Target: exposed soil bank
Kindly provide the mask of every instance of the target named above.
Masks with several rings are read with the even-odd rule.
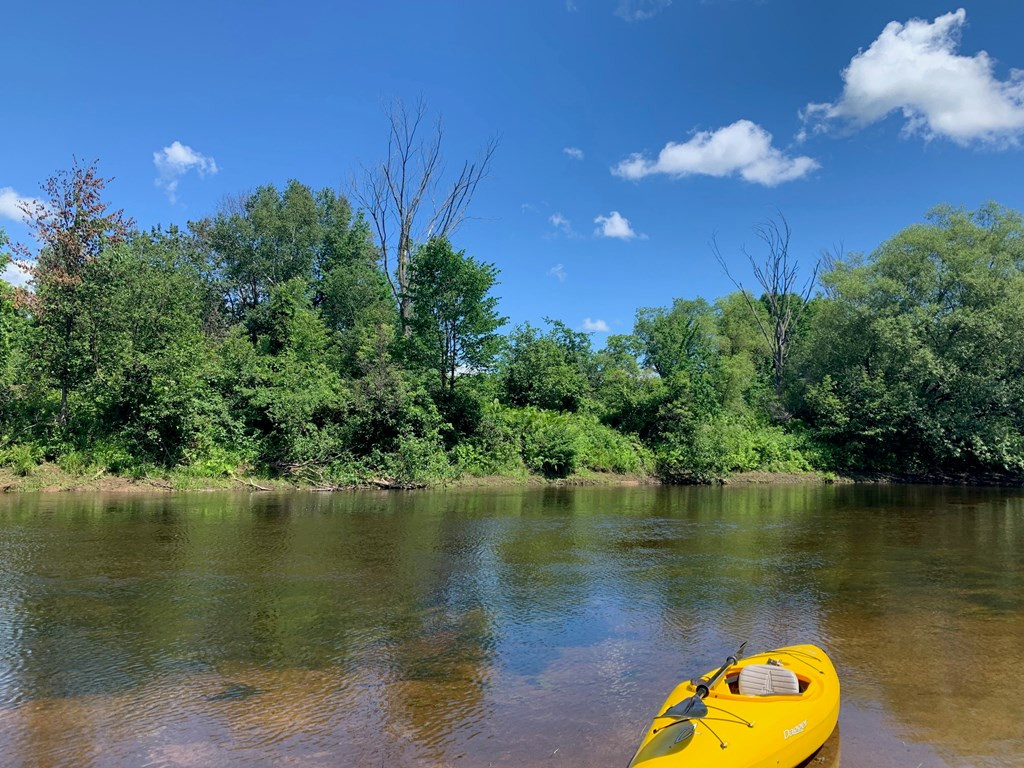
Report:
[[[296,487],[296,485],[279,480],[268,480],[243,477],[229,478],[194,478],[178,476],[160,476],[130,477],[114,475],[103,472],[86,475],[78,475],[66,472],[55,464],[45,463],[36,467],[27,475],[19,475],[7,468],[0,468],[0,492],[8,493],[15,492],[94,492],[143,493],[204,490],[226,490],[248,488],[255,490],[282,490]]]
[[[772,485],[848,483],[853,481],[848,478],[823,473],[811,472],[777,473],[770,472],[751,471],[734,474],[720,481],[724,485]]]
[[[299,490],[324,492],[366,489],[411,489],[428,487],[461,489],[535,486],[558,487],[659,485],[662,481],[654,475],[600,473],[590,472],[565,478],[549,478],[532,474],[475,477],[468,475],[453,481],[441,482],[431,486],[408,486],[382,480],[363,484],[325,487],[292,479],[247,476],[217,477],[194,477],[172,473],[164,476],[126,477],[101,472],[90,475],[77,475],[65,472],[58,465],[46,463],[35,468],[26,476],[19,475],[8,468],[0,468],[0,493],[30,492],[151,493],[157,492],[245,490],[252,491],[274,491]],[[1024,486],[1024,478],[1005,475],[860,475],[838,476],[831,473],[779,473],[754,471],[734,474],[722,480],[720,484],[728,486],[865,483],[1012,486]]]
[[[8,468],[0,468],[0,493],[27,492],[84,492],[151,493],[155,492],[239,490],[264,491],[298,490],[315,491],[338,491],[364,489],[414,488],[427,486],[404,486],[384,480],[358,485],[332,486],[328,487],[292,479],[243,476],[199,478],[175,474],[134,477],[114,475],[103,472],[87,475],[77,475],[66,472],[55,464],[47,463],[35,467],[28,475],[19,475]],[[587,473],[566,478],[549,479],[542,476],[527,474],[511,476],[466,476],[457,480],[440,483],[433,487],[468,488],[546,486],[651,485],[660,483],[659,478],[648,475],[633,475],[602,473]]]
[[[310,491],[336,491],[366,489],[399,488],[404,486],[381,481],[360,485],[324,487],[301,481],[279,478],[271,479],[249,476],[199,478],[176,474],[135,477],[112,475],[105,472],[83,475],[68,474],[55,464],[46,463],[35,468],[27,475],[18,475],[8,468],[0,468],[0,492],[91,492],[144,493],[186,491],[244,490],[257,491],[303,490]],[[661,479],[652,475],[589,472],[565,478],[549,478],[532,474],[501,476],[465,476],[457,480],[444,482],[430,487],[471,488],[540,486],[568,487],[583,486],[636,486],[661,484]],[[722,481],[727,485],[782,484],[842,482],[830,476],[817,473],[782,473],[748,472],[734,475]]]

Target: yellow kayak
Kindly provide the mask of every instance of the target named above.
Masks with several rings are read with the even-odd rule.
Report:
[[[794,645],[738,660],[731,656],[721,668],[693,681],[683,681],[673,690],[652,723],[630,764],[631,768],[707,768],[792,768],[805,760],[824,744],[837,724],[840,705],[840,685],[834,666],[823,650],[813,645]]]

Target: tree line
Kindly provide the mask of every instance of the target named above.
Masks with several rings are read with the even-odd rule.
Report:
[[[360,211],[338,192],[292,182],[260,187],[187,226],[142,230],[105,200],[105,183],[95,164],[77,164],[43,184],[44,199],[24,210],[36,244],[10,246],[31,280],[26,290],[0,283],[0,462],[26,474],[46,460],[74,473],[175,473],[200,479],[245,474],[286,477],[326,486],[358,484],[424,485],[469,475],[568,476],[590,472],[654,474],[670,482],[710,482],[746,470],[895,474],[922,477],[1020,478],[1024,464],[1024,218],[993,203],[974,212],[941,206],[867,254],[838,254],[801,279],[789,251],[789,228],[781,217],[758,230],[764,250],[750,256],[762,292],[738,289],[716,300],[677,299],[668,307],[640,308],[631,334],[610,335],[603,348],[558,319],[508,326],[497,305],[498,268],[451,242],[494,146],[479,164],[466,164],[416,233],[417,208],[436,179],[410,173],[437,163],[433,141],[415,144],[421,113],[392,115],[395,146],[406,149],[368,172]]]

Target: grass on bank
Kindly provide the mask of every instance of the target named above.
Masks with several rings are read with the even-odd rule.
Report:
[[[360,456],[340,455],[282,470],[260,464],[251,450],[230,449],[212,443],[192,453],[189,462],[166,468],[136,459],[125,445],[101,440],[90,446],[46,446],[27,443],[0,444],[0,490],[63,490],[137,487],[141,489],[188,490],[244,488],[261,489],[421,488],[452,485],[479,486],[543,483],[584,484],[631,482],[710,483],[736,478],[737,482],[762,482],[771,477],[826,479],[813,446],[804,436],[777,427],[724,418],[650,448],[634,436],[616,431],[589,414],[556,412],[535,408],[493,408],[476,435],[446,448],[440,438],[402,436],[393,452]]]

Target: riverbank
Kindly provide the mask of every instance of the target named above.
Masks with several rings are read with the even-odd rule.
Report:
[[[8,468],[0,467],[0,493],[126,493],[240,491],[263,492],[280,491],[335,492],[358,490],[417,490],[434,488],[467,489],[538,487],[644,486],[664,484],[658,476],[647,474],[624,474],[588,471],[563,478],[552,478],[530,473],[479,476],[469,475],[428,484],[405,484],[385,478],[350,484],[326,485],[295,478],[270,478],[246,474],[229,476],[203,477],[174,472],[141,476],[123,476],[104,471],[82,474],[69,473],[53,463],[43,463],[25,475]],[[937,473],[928,475],[859,474],[839,475],[828,472],[783,472],[749,471],[730,475],[715,483],[729,487],[840,484],[910,484],[1018,487],[1024,483],[1021,478],[1007,475],[957,475]]]
[[[226,490],[340,492],[354,490],[416,490],[430,488],[475,488],[541,486],[658,485],[661,479],[651,475],[586,472],[564,478],[547,478],[536,474],[475,476],[467,475],[457,479],[430,484],[405,484],[385,479],[339,485],[327,485],[294,478],[270,478],[248,475],[201,477],[176,473],[140,476],[121,476],[103,471],[91,474],[75,474],[64,471],[56,464],[44,463],[23,476],[8,468],[0,468],[0,493],[102,493],[106,492],[129,493],[222,491]]]
[[[20,474],[9,468],[0,468],[0,493],[63,493],[86,492],[148,493],[157,492],[245,490],[252,491],[278,491],[297,490],[327,492],[368,489],[412,490],[422,488],[488,488],[538,486],[551,487],[660,485],[663,481],[655,475],[584,472],[564,478],[551,478],[529,473],[513,475],[466,476],[429,485],[410,486],[381,479],[369,482],[340,485],[325,485],[294,479],[239,475],[212,477],[200,477],[179,473],[139,476],[122,476],[103,471],[84,474],[70,473],[51,463],[37,465],[28,474]],[[721,484],[730,486],[761,485],[816,484],[852,481],[826,473],[791,473],[743,472],[723,479]]]

